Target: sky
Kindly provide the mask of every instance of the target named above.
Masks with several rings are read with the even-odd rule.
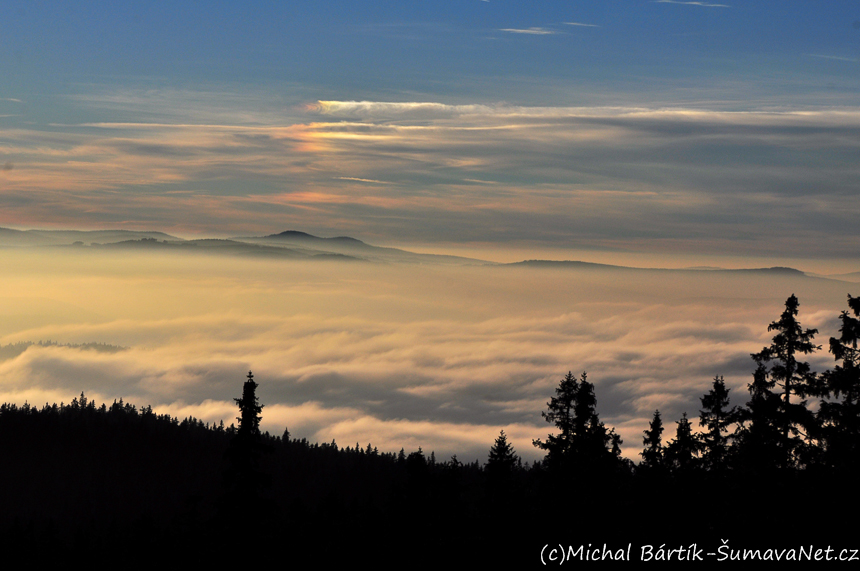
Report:
[[[573,259],[647,267],[721,266],[735,268],[783,265],[824,274],[860,270],[860,202],[856,199],[860,169],[860,6],[855,2],[614,0],[517,2],[503,0],[318,2],[4,2],[0,34],[0,228],[159,230],[184,238],[265,235],[292,229],[323,236],[349,235],[374,244],[508,262],[532,258]],[[241,290],[240,278],[204,268],[174,283],[171,263],[142,261],[119,279],[88,259],[74,261],[65,274],[43,274],[33,263],[9,258],[3,263],[19,272],[4,288],[11,299],[0,344],[54,338],[71,343],[106,342],[135,348],[122,356],[86,355],[55,349],[33,350],[0,367],[8,398],[73,395],[84,387],[107,399],[124,396],[103,382],[81,387],[85,378],[150,379],[128,393],[178,411],[211,398],[229,408],[231,398],[165,389],[185,382],[197,387],[252,366],[280,379],[272,404],[319,415],[304,433],[322,439],[334,434],[332,418],[368,421],[375,427],[337,435],[404,435],[375,425],[398,418],[392,410],[346,404],[283,388],[299,378],[376,379],[367,386],[396,386],[408,362],[423,363],[419,377],[443,395],[426,410],[442,411],[467,398],[445,368],[457,329],[470,330],[469,350],[501,357],[515,351],[490,334],[509,310],[508,334],[541,337],[592,303],[621,304],[620,298],[544,296],[534,276],[510,282],[521,288],[495,298],[491,312],[457,317],[454,309],[477,299],[466,284],[494,284],[486,275],[433,275],[427,281],[463,294],[441,298],[398,273],[389,280],[409,300],[401,317],[369,302],[384,285],[374,273],[299,268],[294,288],[323,284],[325,303],[298,296],[314,310],[287,304],[275,313],[284,319],[334,320],[347,337],[391,323],[398,342],[425,347],[427,360],[374,361],[372,348],[356,340],[349,355],[294,358],[287,349],[240,354],[243,343],[211,340],[210,323],[258,324],[270,339],[303,347],[309,342],[269,323],[258,290]],[[666,363],[684,353],[683,334],[649,350],[650,390],[617,393],[607,404],[607,415],[637,433],[665,383],[687,399],[716,374],[733,375],[734,386],[743,390],[748,353],[759,350],[767,326],[793,291],[764,282],[718,306],[730,317],[754,307],[761,313],[723,322],[732,354],[683,383]],[[514,364],[499,373],[503,384],[536,383],[534,389],[503,391],[499,401],[534,410],[568,369],[588,369],[608,387],[639,376],[643,361],[618,368],[572,348],[541,348],[531,339],[521,349],[535,371]],[[694,321],[720,293],[692,293],[695,303],[654,294],[635,308],[648,315],[670,306],[663,328]],[[507,414],[481,417],[479,434],[488,442],[506,422],[527,427],[513,435],[521,449],[538,420]],[[848,286],[808,294],[822,327],[841,312]],[[170,300],[173,284],[183,301],[146,304],[159,319],[127,310],[153,285]],[[402,415],[407,422],[450,422],[449,434],[462,434],[462,417],[427,412]],[[131,362],[146,348],[173,354],[156,373]],[[363,308],[352,321],[331,311],[345,294]],[[285,269],[279,266],[260,278],[267,293]],[[633,295],[607,278],[597,290]],[[479,446],[439,437],[448,451]],[[630,337],[594,334],[603,348]],[[196,297],[210,301],[188,316],[183,312]],[[211,309],[221,297],[237,301],[233,309]],[[182,322],[182,337],[165,333],[175,318]],[[198,360],[194,374],[178,363],[184,356]],[[655,325],[644,317],[631,329],[646,332]],[[665,398],[670,413],[681,412],[680,399]],[[620,304],[599,319],[620,319]],[[59,262],[34,254],[33,259],[52,266]],[[723,361],[737,364],[730,374],[719,367]],[[482,366],[470,372],[490,380]],[[97,363],[76,369],[84,357]]]
[[[552,251],[633,252],[660,257],[738,255],[837,261],[858,256],[856,189],[860,76],[860,10],[854,2],[601,1],[520,3],[510,1],[210,3],[9,2],[0,29],[0,158],[1,226],[19,228],[152,228],[192,237],[298,229],[326,235],[350,234],[376,243],[498,251]]]

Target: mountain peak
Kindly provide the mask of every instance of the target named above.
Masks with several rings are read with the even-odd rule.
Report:
[[[279,233],[266,236],[263,238],[286,239],[309,241],[318,241],[348,243],[359,245],[365,245],[365,243],[358,239],[346,236],[340,236],[329,238],[324,238],[312,235],[305,232],[293,230],[289,230]]]
[[[318,237],[304,232],[292,230],[288,230],[280,233],[266,236],[268,238],[281,237],[288,238],[292,238],[319,239]]]

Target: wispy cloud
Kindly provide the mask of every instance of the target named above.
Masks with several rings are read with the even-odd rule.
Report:
[[[575,22],[564,22],[565,25],[584,27],[601,27],[598,25],[585,23]]]
[[[684,5],[689,5],[707,7],[715,7],[728,8],[732,6],[728,5],[696,1],[665,0],[652,0],[652,2],[657,3],[664,3]]]
[[[842,56],[826,55],[822,54],[804,54],[809,57],[813,57],[823,59],[848,62],[855,63],[860,62],[857,58],[848,57]]]
[[[411,117],[427,117],[458,116],[474,113],[489,113],[494,110],[494,106],[482,105],[453,105],[434,102],[390,102],[368,101],[319,101],[305,106],[306,110],[326,115],[344,116],[366,118],[380,116],[389,118],[393,115],[399,115]]]
[[[209,122],[97,123],[74,126],[54,125],[49,130],[3,129],[0,153],[14,168],[0,171],[6,225],[66,225],[183,228],[187,231],[226,234],[283,225],[310,228],[372,226],[387,240],[484,242],[526,240],[547,244],[576,243],[584,247],[658,251],[717,252],[725,249],[757,255],[788,254],[840,256],[860,248],[852,221],[860,212],[850,201],[860,169],[855,161],[860,113],[856,109],[802,110],[778,112],[731,112],[702,109],[629,107],[535,107],[419,101],[320,101],[293,111],[301,118],[269,118],[270,124],[217,122],[215,112],[205,112]]]
[[[354,177],[348,177],[343,176],[339,177],[335,177],[336,179],[341,180],[355,181],[359,182],[379,184],[391,184],[388,182],[379,180]]]
[[[508,28],[500,29],[499,31],[518,34],[541,35],[549,35],[558,34],[559,32],[540,27],[532,27],[523,29],[513,28]]]

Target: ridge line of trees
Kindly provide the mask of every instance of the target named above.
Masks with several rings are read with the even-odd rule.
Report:
[[[769,324],[768,330],[775,333],[770,344],[751,356],[756,367],[748,387],[749,401],[743,406],[730,406],[729,391],[722,376],[715,376],[710,390],[700,398],[699,425],[702,431],[695,434],[685,412],[677,422],[674,440],[664,447],[662,436],[664,430],[660,410],[655,411],[648,430],[644,430],[642,460],[637,468],[641,471],[663,471],[684,473],[693,470],[721,473],[727,470],[739,470],[748,473],[771,473],[777,470],[856,470],[860,465],[860,352],[860,299],[848,295],[849,309],[840,314],[840,337],[830,337],[829,347],[838,365],[820,374],[815,373],[804,357],[822,348],[813,342],[817,329],[804,329],[798,320],[799,302],[796,296],[790,295],[780,319]],[[809,398],[814,398],[817,409],[809,403]]]

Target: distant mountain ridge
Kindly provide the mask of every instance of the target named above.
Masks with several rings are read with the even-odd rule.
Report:
[[[303,259],[357,261],[363,261],[361,258],[335,252],[316,250],[301,251],[291,248],[238,241],[227,239],[202,239],[173,242],[165,240],[160,242],[151,238],[144,238],[139,240],[132,240],[103,244],[93,244],[91,248],[114,250],[118,249],[131,250],[152,250],[171,253],[195,253],[221,255],[229,255],[247,257],[259,257],[273,259]]]
[[[360,244],[367,246],[368,244],[358,239],[346,236],[341,236],[325,238],[312,235],[305,232],[293,230],[288,230],[283,232],[266,236],[262,238],[269,239],[282,239],[303,240],[315,242],[320,241],[337,241]]]
[[[86,243],[98,243],[102,244],[133,240],[149,239],[182,242],[183,239],[158,231],[108,230],[41,230],[37,229],[25,230],[18,230],[6,228],[0,228],[0,246],[50,246],[69,245],[78,241]]]
[[[505,266],[522,266],[546,268],[570,268],[616,270],[683,272],[719,272],[742,273],[763,273],[798,276],[808,276],[803,271],[788,267],[752,268],[746,269],[730,269],[711,267],[683,268],[674,269],[670,268],[645,268],[576,261],[530,260],[505,264]]]
[[[394,263],[459,265],[496,265],[488,261],[450,255],[422,254],[396,248],[376,246],[368,244],[358,239],[346,236],[340,236],[325,238],[312,235],[305,232],[294,230],[288,230],[281,233],[258,237],[237,237],[232,240],[250,243],[271,245],[276,244],[280,246],[287,245],[298,251],[304,251],[308,253],[334,253],[363,259],[371,262]]]
[[[158,231],[110,230],[17,230],[0,227],[0,247],[55,246],[93,246],[114,249],[155,250],[165,252],[195,252],[281,259],[297,259],[331,260],[440,265],[456,265],[601,270],[613,271],[617,270],[679,272],[709,272],[739,274],[752,273],[850,281],[860,281],[860,272],[832,275],[824,275],[804,272],[795,268],[778,266],[765,268],[732,269],[708,266],[677,268],[646,268],[570,260],[553,260],[533,259],[510,263],[499,263],[460,256],[418,253],[396,248],[376,246],[349,236],[320,237],[298,230],[287,230],[279,233],[260,236],[187,240]]]
[[[840,274],[822,275],[817,275],[817,277],[822,277],[828,279],[836,279],[844,281],[855,282],[860,282],[860,272],[853,272],[849,273]]]

